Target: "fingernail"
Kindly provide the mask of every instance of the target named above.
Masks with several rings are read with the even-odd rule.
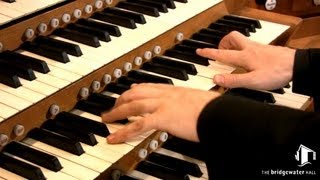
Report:
[[[107,136],[107,141],[108,143],[112,143],[114,141],[115,137],[113,134],[109,134],[111,135]]]
[[[214,80],[216,84],[224,84],[225,81],[224,76],[220,75],[215,75]]]

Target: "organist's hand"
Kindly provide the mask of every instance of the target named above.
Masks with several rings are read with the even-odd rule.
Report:
[[[214,77],[214,82],[219,85],[227,88],[244,87],[254,89],[264,89],[268,90],[280,88],[288,84],[292,77],[295,50],[285,47],[265,45],[252,41],[240,33],[234,31],[225,36],[221,41],[219,45],[219,49],[211,49],[207,48],[203,49],[198,49],[197,53],[201,56],[207,57],[236,67],[240,67],[246,70],[248,73],[240,74],[219,74]]]
[[[114,108],[109,112],[102,114],[102,122],[113,122],[117,120],[126,118],[130,116],[143,116],[142,118],[133,122],[109,136],[107,137],[108,143],[120,143],[125,141],[130,138],[138,135],[153,129],[156,129],[169,132],[171,134],[192,141],[199,141],[197,133],[197,124],[198,118],[202,110],[209,101],[219,96],[219,93],[211,91],[204,91],[193,89],[184,88],[161,84],[136,84],[131,87],[131,89],[123,93],[117,100]]]

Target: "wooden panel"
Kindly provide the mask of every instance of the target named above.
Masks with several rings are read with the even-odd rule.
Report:
[[[277,4],[276,8],[271,12],[276,12],[278,13],[285,14],[302,17],[307,17],[320,15],[320,6],[316,6],[313,2],[313,0],[277,0]],[[247,6],[250,7],[265,10],[265,9],[264,5],[258,4],[257,5],[256,0],[248,0],[247,2]]]
[[[65,5],[44,13],[10,26],[4,28],[0,26],[0,42],[3,46],[3,50],[13,50],[19,47],[24,41],[33,39],[37,36],[42,35],[46,36],[53,32],[54,29],[50,26],[50,20],[53,18],[57,18],[61,21],[59,27],[64,27],[68,24],[61,22],[62,15],[66,13],[70,14],[72,18],[70,22],[75,22],[77,19],[72,15],[75,9],[79,9],[82,10],[82,18],[86,18],[90,16],[95,12],[102,10],[100,9],[93,8],[92,13],[88,14],[85,13],[84,8],[87,5],[91,5],[94,7],[95,0],[77,0]],[[35,34],[34,38],[30,39],[26,39],[24,36],[25,31],[28,27],[34,30]],[[40,23],[45,23],[48,27],[47,32],[40,34],[37,28]],[[104,7],[111,6],[115,6],[120,0],[113,0],[113,3],[110,5],[104,4]]]
[[[105,86],[102,80],[104,74],[111,74],[116,67],[124,71],[123,66],[125,62],[129,62],[133,63],[135,56],[141,56],[142,58],[145,51],[152,51],[156,45],[162,46],[163,52],[177,44],[176,34],[183,32],[185,39],[189,38],[192,34],[207,26],[215,20],[231,12],[235,14],[276,22],[293,26],[286,32],[272,43],[277,44],[286,42],[292,33],[292,29],[300,23],[302,19],[289,16],[279,15],[272,13],[251,8],[238,8],[235,2],[240,2],[237,0],[226,0],[227,8],[223,2],[203,12],[180,25],[179,25],[167,32],[148,42],[108,64],[100,68],[76,82],[63,89],[19,113],[18,114],[3,121],[0,125],[0,132],[9,136],[10,140],[21,140],[25,135],[16,137],[12,131],[16,124],[24,125],[26,133],[34,127],[38,127],[49,117],[47,111],[52,104],[56,104],[60,106],[61,111],[68,111],[72,109],[79,99],[78,94],[79,90],[83,87],[90,87],[93,80],[101,81],[102,86],[100,92]],[[69,4],[46,13],[24,21],[16,25],[0,29],[0,40],[4,45],[6,49],[16,49],[23,41],[22,35],[26,27],[36,28],[39,22],[49,23],[49,20],[53,17],[59,17],[66,12],[71,13],[76,8],[82,9],[86,3],[93,4],[94,0],[84,0],[80,1],[75,1],[71,4]],[[124,157],[124,161],[120,161],[116,163],[114,168],[109,169],[101,175],[101,179],[110,179],[110,172],[115,168],[125,172],[136,164],[139,160],[136,154],[140,147],[146,147],[150,139],[148,139],[132,152]],[[158,133],[155,133],[152,138],[158,139]],[[52,30],[51,28],[45,35],[50,33]],[[133,69],[138,69],[138,66],[133,66]],[[113,5],[118,1],[115,0]],[[5,34],[8,36],[1,36]],[[85,15],[87,18],[89,15]],[[65,24],[60,25],[64,26]]]

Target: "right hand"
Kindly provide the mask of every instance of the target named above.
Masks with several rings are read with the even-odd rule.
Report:
[[[118,98],[114,107],[111,111],[102,114],[102,121],[108,123],[112,122],[132,116],[141,116],[142,118],[135,120],[121,129],[107,137],[108,143],[114,144],[124,142],[129,139],[150,130],[155,129],[166,131],[175,136],[185,139],[198,142],[199,140],[197,132],[197,125],[198,119],[204,107],[212,100],[220,96],[220,93],[212,91],[204,91],[161,84],[143,84],[132,85],[131,89],[125,92]]]
[[[227,88],[246,87],[244,88],[270,90],[280,88],[288,84],[292,78],[295,50],[285,47],[266,45],[261,44],[250,40],[246,37],[238,32],[234,31],[225,36],[221,41],[219,45],[219,49],[212,49],[206,48],[197,50],[197,54],[220,62],[245,69],[248,73],[240,74],[218,74],[213,77],[214,83]]]

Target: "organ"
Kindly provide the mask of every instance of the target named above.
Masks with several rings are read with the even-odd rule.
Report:
[[[127,88],[130,83],[147,81],[172,83],[179,86],[192,87],[209,90],[215,86],[210,79],[214,74],[225,72],[232,73],[234,68],[209,60],[201,58],[190,52],[197,47],[216,47],[214,40],[218,41],[222,34],[233,28],[246,34],[252,39],[264,43],[285,45],[296,28],[301,22],[300,18],[257,10],[245,6],[246,1],[218,0],[162,0],[157,3],[151,0],[141,1],[129,0],[125,1],[113,0],[53,0],[35,3],[31,0],[17,0],[13,2],[0,1],[0,58],[1,62],[0,105],[0,140],[2,152],[0,159],[11,162],[10,156],[21,161],[28,161],[13,153],[16,146],[11,142],[17,142],[57,157],[63,168],[55,173],[38,165],[46,178],[107,179],[119,177],[117,173],[125,174],[136,167],[138,163],[152,152],[157,151],[165,152],[167,150],[157,150],[166,140],[168,135],[164,132],[155,131],[138,137],[121,145],[108,145],[103,136],[122,127],[122,124],[107,124],[107,131],[98,123],[101,110],[110,108],[116,97]],[[285,89],[283,94],[272,93],[275,103],[305,110],[309,104],[309,97],[292,93],[290,89]],[[89,136],[73,147],[65,137],[70,130],[73,135]],[[10,172],[2,163],[0,171],[0,178],[16,177],[17,172]],[[186,66],[185,69],[192,68],[198,70],[196,74],[171,68],[167,65],[172,66]],[[253,33],[240,26],[258,23],[262,24],[260,29],[257,24]],[[79,131],[89,130],[86,126],[101,130],[85,134]],[[80,124],[74,124],[66,119],[77,119]],[[219,28],[229,22],[234,22],[227,28]],[[8,60],[16,62],[17,66],[6,61]],[[60,132],[64,138],[56,137]],[[220,18],[220,23],[212,24]],[[91,137],[91,142],[83,142]],[[221,29],[217,33],[213,29]],[[214,37],[209,34],[218,33]],[[18,60],[29,62],[24,64]],[[58,147],[54,147],[58,143]]]

